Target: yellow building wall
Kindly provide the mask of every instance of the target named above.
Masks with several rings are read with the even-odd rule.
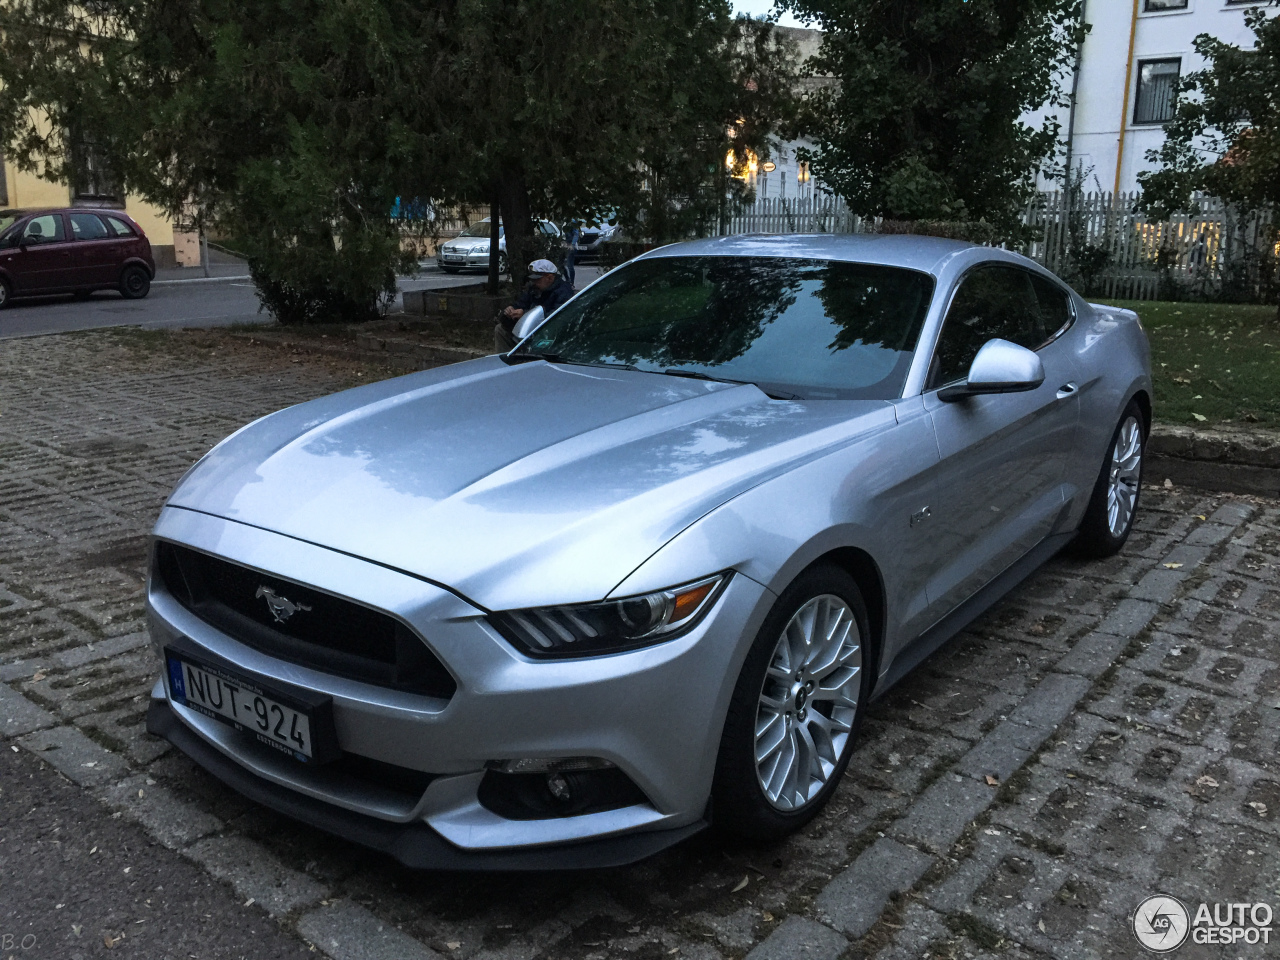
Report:
[[[10,161],[4,161],[8,198],[7,206],[11,208],[66,207],[72,205],[70,188],[65,184],[57,183],[17,169]],[[154,248],[169,248],[165,250],[156,249],[157,260],[172,259],[175,241],[173,223],[159,208],[136,197],[126,197],[124,211],[140,225]]]

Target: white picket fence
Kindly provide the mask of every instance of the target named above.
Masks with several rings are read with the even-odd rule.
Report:
[[[806,234],[817,233],[844,234],[865,232],[862,218],[853,214],[841,198],[825,194],[817,194],[811,197],[797,198],[772,198],[758,199],[752,204],[734,208],[720,226],[719,233],[723,235],[762,234]]]
[[[1210,296],[1230,278],[1261,297],[1274,282],[1275,259],[1280,251],[1273,247],[1273,215],[1238,218],[1223,202],[1209,197],[1198,200],[1198,213],[1155,222],[1137,209],[1138,193],[1077,193],[1069,199],[1063,191],[1039,194],[1025,210],[1023,219],[1033,237],[1019,250],[1075,283],[1087,281],[1089,295],[1143,300],[1178,295]],[[876,232],[877,222],[854,215],[839,197],[820,194],[804,198],[767,198],[733,210],[716,231],[725,235],[822,233],[839,234]],[[1273,273],[1271,281],[1264,275],[1269,268]]]

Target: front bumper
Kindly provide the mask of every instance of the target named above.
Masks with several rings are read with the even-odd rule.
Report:
[[[746,577],[735,576],[708,617],[691,633],[661,645],[625,654],[563,662],[535,662],[520,655],[487,624],[483,612],[443,589],[403,573],[263,530],[182,509],[166,508],[157,524],[156,536],[365,604],[397,618],[421,637],[457,680],[457,691],[448,701],[371,685],[268,656],[213,628],[179,603],[154,577],[148,589],[149,626],[158,654],[168,644],[194,645],[202,654],[249,675],[330,695],[339,745],[345,755],[430,775],[428,785],[416,795],[307,766],[262,747],[238,731],[168,701],[163,680],[156,687],[149,725],[237,790],[308,823],[384,851],[413,866],[511,868],[526,854],[530,867],[603,865],[642,858],[703,828],[720,731],[746,643],[764,610],[764,589]],[[602,757],[624,771],[648,802],[573,816],[507,820],[480,803],[486,761],[502,758]]]
[[[255,775],[213,747],[182,723],[163,696],[152,699],[147,715],[147,732],[165,739],[214,776],[253,801],[326,832],[389,855],[410,869],[522,871],[597,868],[627,865],[657,853],[703,830],[708,823],[701,819],[682,828],[617,836],[565,845],[506,850],[464,850],[449,843],[424,823],[395,823],[356,813],[299,793]]]

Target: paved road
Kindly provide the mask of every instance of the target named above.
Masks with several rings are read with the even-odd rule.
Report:
[[[253,286],[246,275],[238,278],[163,280],[155,282],[147,298],[133,301],[124,299],[115,291],[100,291],[86,301],[76,301],[66,296],[14,301],[0,312],[0,339],[77,331],[117,326],[139,326],[147,329],[218,326],[272,322],[271,317],[260,310]],[[399,292],[473,284],[483,279],[477,274],[446,275],[431,263],[424,265],[419,276],[399,280]],[[594,268],[579,268],[584,277],[595,273]]]
[[[688,958],[711,960],[1045,958],[1080,960],[1139,957],[1129,918],[1142,898],[1161,891],[1189,902],[1277,902],[1280,883],[1280,708],[1280,502],[1148,487],[1134,537],[1121,557],[1089,565],[1059,557],[871,709],[850,770],[830,807],[802,833],[781,843],[752,847],[705,835],[637,866],[582,875],[452,876],[407,873],[386,860],[288,821],[241,799],[143,731],[143,713],[158,666],[145,640],[142,601],[146,533],[172,483],[212,441],[261,413],[345,386],[342,374],[307,358],[217,348],[182,337],[172,350],[155,337],[107,332],[10,341],[0,354],[0,710],[0,750],[23,754],[15,777],[40,758],[84,795],[156,842],[157,878],[184,865],[222,885],[226,901],[201,887],[221,923],[259,931],[274,916],[280,930],[339,960],[578,960]],[[21,957],[45,960],[70,956],[56,901],[6,895],[29,882],[42,891],[61,869],[72,888],[82,860],[16,855],[0,851],[0,933],[37,927],[54,939]],[[96,913],[82,904],[79,922],[97,938],[146,913],[146,889],[123,886]],[[1273,947],[1186,945],[1179,958],[1262,958]],[[33,809],[1,837],[54,836],[54,810]],[[124,956],[169,956],[139,938]]]

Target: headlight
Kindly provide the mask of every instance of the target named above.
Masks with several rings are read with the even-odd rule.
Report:
[[[536,658],[569,658],[621,652],[669,640],[695,626],[713,605],[731,575],[727,572],[654,593],[580,605],[536,608],[495,613],[490,616],[490,621],[502,635],[523,653]]]

